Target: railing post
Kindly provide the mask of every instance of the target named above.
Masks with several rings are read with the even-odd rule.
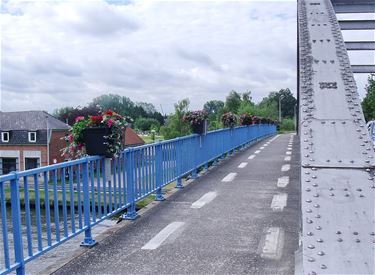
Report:
[[[127,209],[127,213],[122,217],[125,219],[130,220],[134,220],[139,217],[139,216],[136,211],[135,196],[135,190],[134,186],[135,184],[133,174],[133,158],[132,149],[130,148],[125,150],[126,166],[126,187],[127,201],[130,205]]]
[[[90,247],[91,247],[97,244],[97,243],[92,237],[91,226],[91,222],[90,203],[89,188],[88,171],[88,159],[86,158],[84,163],[82,165],[83,192],[84,200],[84,224],[86,229],[85,230],[85,237],[83,241],[81,242],[81,246]]]
[[[156,145],[155,149],[156,167],[155,173],[156,171],[156,188],[157,186],[156,192],[156,196],[155,200],[157,201],[161,201],[165,200],[165,199],[162,193],[163,170],[163,163],[162,146],[160,142]]]
[[[176,174],[177,178],[176,183],[176,188],[182,189],[184,187],[182,183],[182,174],[181,176],[182,170],[182,164],[181,151],[182,142],[180,138],[178,138],[176,144]]]
[[[15,178],[10,181],[11,195],[12,224],[13,226],[13,237],[15,256],[15,262],[19,264],[19,266],[16,270],[17,275],[25,274],[25,266],[23,256],[23,246],[22,237],[21,218],[20,201],[19,186],[19,181],[18,174],[14,173]]]

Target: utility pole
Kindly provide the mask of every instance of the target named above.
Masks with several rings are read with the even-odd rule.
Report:
[[[278,103],[279,107],[279,123],[281,123],[281,101],[283,97],[281,94],[279,97],[279,105]]]

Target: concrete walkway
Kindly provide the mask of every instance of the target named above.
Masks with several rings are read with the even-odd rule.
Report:
[[[214,274],[294,274],[294,253],[298,246],[299,219],[300,215],[299,186],[299,151],[297,138],[289,133],[271,138],[238,153],[193,182],[181,191],[146,212],[132,224],[121,229],[57,271],[57,274]]]

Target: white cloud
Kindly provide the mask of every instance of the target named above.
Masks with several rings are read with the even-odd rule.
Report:
[[[251,89],[254,100],[259,100],[271,91],[289,87],[295,93],[296,81],[296,5],[294,1],[228,1],[224,2],[200,1],[98,1],[12,1],[3,2],[1,21],[2,28],[1,59],[2,64],[1,87],[2,110],[44,109],[50,111],[58,107],[84,105],[100,94],[111,92],[130,97],[133,101],[149,101],[159,108],[161,104],[165,112],[172,112],[174,102],[189,96],[192,109],[201,108],[205,101],[213,99],[224,99],[230,90],[246,91]]]

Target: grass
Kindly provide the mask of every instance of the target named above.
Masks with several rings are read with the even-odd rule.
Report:
[[[156,135],[155,137],[155,141],[151,139],[151,136],[149,135],[141,135],[143,136],[139,136],[145,141],[146,144],[150,144],[155,142],[156,141],[160,140],[164,140],[164,137],[162,136]]]

